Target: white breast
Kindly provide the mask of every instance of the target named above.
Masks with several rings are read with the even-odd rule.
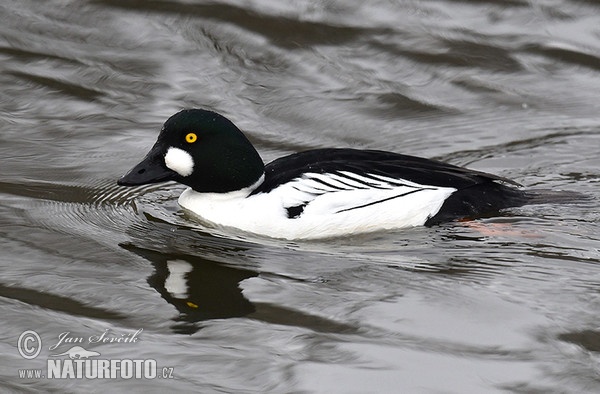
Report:
[[[189,188],[179,197],[179,204],[200,217],[202,221],[217,225],[237,228],[242,230],[275,238],[296,239],[315,239],[423,225],[427,220],[438,212],[444,201],[457,189],[445,187],[437,187],[371,174],[362,175],[346,172],[334,174],[318,174],[308,173],[299,178],[275,188],[268,193],[249,195],[255,187],[228,193],[198,193]],[[302,211],[297,217],[290,218],[287,210],[296,206],[296,212]]]

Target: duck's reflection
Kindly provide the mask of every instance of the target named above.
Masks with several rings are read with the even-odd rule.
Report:
[[[239,285],[242,280],[257,276],[257,272],[226,267],[211,262],[203,261],[197,258],[192,259],[188,255],[185,260],[179,258],[167,259],[154,263],[156,272],[148,278],[148,283],[158,291],[166,301],[172,304],[182,313],[185,320],[195,321],[219,318],[227,318],[244,316],[255,311],[254,307],[243,295]]]
[[[155,268],[155,272],[148,278],[148,283],[161,294],[163,298],[180,312],[176,319],[177,323],[173,328],[178,333],[192,333],[201,328],[197,323],[204,320],[240,317],[246,316],[250,318],[271,323],[302,327],[323,332],[344,332],[355,331],[356,327],[274,304],[270,303],[252,303],[243,294],[239,283],[248,278],[257,277],[259,272],[227,266],[193,255],[166,254],[130,245],[121,245],[125,248],[149,260]]]
[[[161,294],[166,301],[175,306],[180,313],[179,320],[191,322],[212,319],[237,317],[244,316],[255,311],[254,307],[243,295],[239,285],[242,280],[257,276],[258,273],[250,270],[227,267],[202,258],[197,256],[166,254],[129,245],[124,247],[150,261],[156,270],[148,279],[148,283]]]

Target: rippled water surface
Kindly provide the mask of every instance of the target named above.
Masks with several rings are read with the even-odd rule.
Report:
[[[600,217],[598,212],[600,153],[600,2],[559,0],[465,1],[144,1],[128,0],[50,1],[22,0],[0,4],[0,355],[0,391],[119,392],[129,391],[236,392],[472,392],[561,393],[600,392]],[[173,184],[121,189],[114,181],[147,153],[166,117],[184,107],[204,107],[224,113],[246,132],[266,161],[304,149],[330,147],[382,149],[434,158],[511,178],[530,188],[573,190],[592,198],[565,205],[538,205],[508,210],[498,217],[318,242],[283,242],[204,228],[182,213],[176,201],[183,187]],[[130,335],[143,328],[136,343],[79,343],[107,359],[154,359],[159,367],[173,367],[173,379],[75,379],[19,378],[19,370],[40,369],[71,346],[63,342],[54,353],[49,347],[66,331],[73,337]],[[26,330],[36,330],[44,346],[36,359],[25,359],[18,353],[18,337]]]

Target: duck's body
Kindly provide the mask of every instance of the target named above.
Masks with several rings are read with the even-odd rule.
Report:
[[[492,175],[432,160],[380,151],[345,149],[321,149],[302,152],[278,159],[264,166],[258,154],[242,133],[228,120],[213,112],[201,110],[185,110],[171,117],[165,124],[156,144],[144,160],[118,181],[123,185],[135,185],[170,180],[174,180],[191,186],[179,197],[179,204],[199,217],[201,221],[220,226],[231,227],[266,236],[289,239],[324,238],[389,229],[435,224],[456,219],[477,217],[503,208],[522,205],[529,200],[526,193],[505,184],[514,182]]]

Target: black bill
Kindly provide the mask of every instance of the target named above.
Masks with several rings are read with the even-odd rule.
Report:
[[[117,181],[118,185],[125,186],[134,186],[162,182],[172,180],[176,177],[177,173],[165,167],[164,156],[159,146],[154,146],[142,161],[134,167]]]

